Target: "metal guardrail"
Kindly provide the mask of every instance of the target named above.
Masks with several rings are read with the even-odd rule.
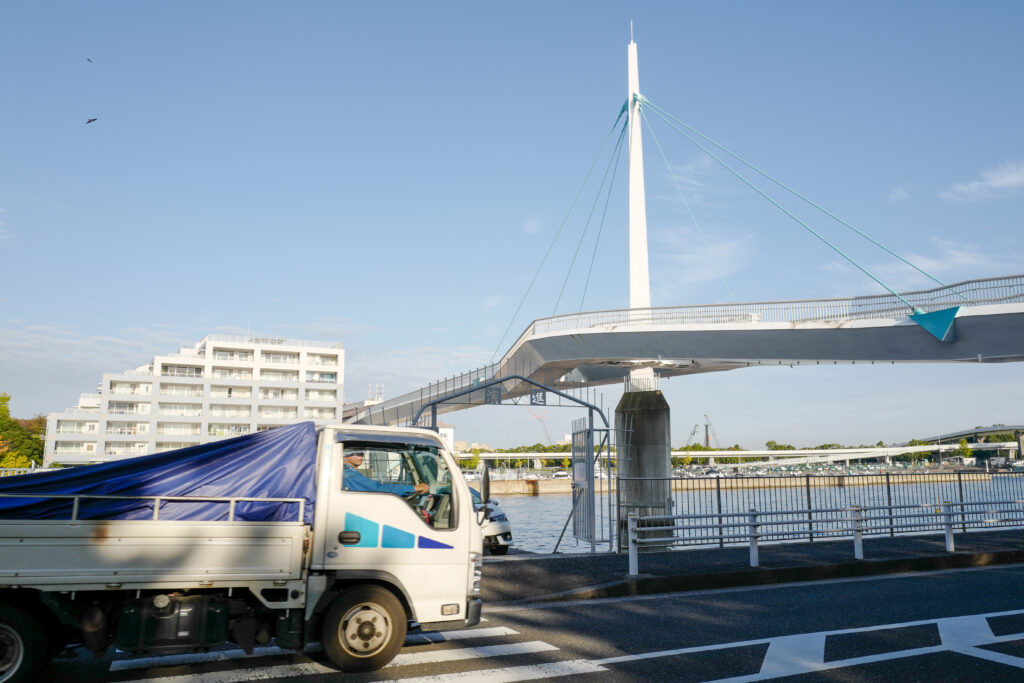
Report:
[[[0,493],[0,498],[25,498],[33,500],[51,499],[72,501],[70,521],[80,521],[79,516],[82,500],[112,500],[150,502],[153,506],[153,515],[150,521],[160,521],[159,515],[161,503],[199,503],[228,504],[228,522],[235,522],[236,503],[283,503],[299,506],[296,521],[301,523],[304,519],[305,498],[222,497],[188,496],[125,496],[107,495],[24,493],[10,494]]]
[[[815,524],[827,523],[831,536],[849,536],[853,539],[855,559],[864,559],[863,537],[870,534],[921,533],[938,530],[945,533],[946,552],[955,552],[954,527],[960,524],[966,532],[965,520],[973,522],[972,529],[981,524],[987,528],[1024,526],[1024,500],[993,500],[995,501],[923,503],[908,505],[833,508],[767,512],[752,509],[744,513],[665,515],[641,516],[631,512],[627,518],[629,576],[637,576],[639,572],[639,548],[644,547],[666,547],[684,542],[688,532],[700,532],[701,538],[720,543],[745,543],[749,545],[751,567],[759,567],[759,542],[764,541],[793,540],[794,534],[807,535],[808,542],[813,537]],[[807,531],[794,531],[794,527],[807,526]],[[817,514],[828,514],[832,516],[816,519]],[[707,534],[707,530],[717,530],[718,534]]]

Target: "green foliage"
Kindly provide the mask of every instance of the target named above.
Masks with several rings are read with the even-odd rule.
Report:
[[[969,448],[966,438],[962,438],[959,442],[959,448],[954,453],[953,455],[967,458],[972,457],[973,454],[972,449]]]
[[[903,462],[918,462],[932,459],[933,453],[931,452],[922,452],[920,453],[907,453],[895,456],[895,460]],[[907,445],[912,446],[929,445],[931,443],[916,439],[911,439]]]
[[[45,427],[45,418],[38,416],[29,422],[34,422],[33,429],[39,430],[38,420],[42,420],[42,433],[35,433],[10,416],[9,407],[10,396],[5,393],[0,393],[0,440],[6,444],[7,451],[4,455],[4,462],[11,461],[16,458],[18,462],[27,462],[27,465],[2,465],[6,467],[23,467],[28,466],[32,463],[41,464],[43,458]]]
[[[794,446],[787,444],[780,444],[773,440],[770,440],[765,443],[766,450],[797,450]]]

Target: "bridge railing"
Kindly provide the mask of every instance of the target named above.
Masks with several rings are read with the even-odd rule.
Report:
[[[765,541],[792,541],[795,535],[803,535],[809,540],[813,539],[818,515],[827,515],[828,535],[852,538],[855,559],[864,559],[863,536],[873,534],[917,534],[938,531],[945,533],[946,552],[955,552],[955,528],[970,519],[972,528],[1024,527],[1024,499],[966,502],[919,503],[911,505],[861,506],[776,512],[751,509],[744,513],[667,515],[642,516],[631,512],[627,519],[629,576],[637,576],[639,572],[639,554],[642,547],[662,549],[680,543],[688,535],[695,535],[721,543],[748,545],[750,567],[759,567],[759,544]]]
[[[700,305],[635,309],[619,309],[562,315],[538,319],[531,324],[513,347],[533,336],[586,328],[674,325],[712,325],[744,323],[781,323],[820,322],[861,319],[896,319],[907,316],[910,312],[905,304],[892,294],[847,298],[795,300],[790,301]],[[903,293],[903,298],[926,312],[954,306],[971,306],[1024,301],[1024,274],[1004,277],[970,280],[938,288]]]

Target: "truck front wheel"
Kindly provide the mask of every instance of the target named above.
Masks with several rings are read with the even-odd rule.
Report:
[[[377,670],[389,663],[403,646],[407,630],[407,618],[401,603],[390,591],[375,585],[360,585],[345,591],[330,606],[323,621],[322,642],[324,650],[331,662],[344,671],[353,672]]]
[[[18,606],[0,603],[0,683],[19,683],[37,680],[38,672],[46,662],[48,650],[45,635],[37,619],[30,613]]]

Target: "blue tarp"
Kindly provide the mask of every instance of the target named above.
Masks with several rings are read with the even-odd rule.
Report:
[[[314,422],[304,423],[177,450],[106,463],[4,478],[0,479],[0,494],[53,494],[74,495],[299,498],[305,499],[304,522],[312,525],[315,498],[316,436]],[[0,496],[0,519],[71,519],[72,500]],[[86,499],[80,499],[79,519],[152,519],[153,502]],[[159,513],[160,520],[228,520],[228,504],[189,502],[162,502]],[[235,519],[248,521],[296,521],[298,517],[297,503],[237,503]]]

